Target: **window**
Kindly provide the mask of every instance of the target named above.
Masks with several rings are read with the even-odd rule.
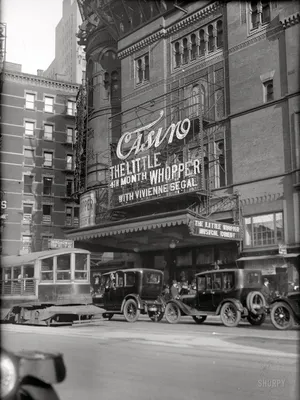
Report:
[[[73,128],[67,128],[67,143],[73,143],[74,139],[74,132]]]
[[[30,149],[24,149],[24,155],[25,159],[24,161],[24,165],[33,165],[34,163],[34,150]]]
[[[74,212],[73,225],[74,227],[78,227],[79,225],[79,209],[81,208],[77,207],[74,207]]]
[[[273,82],[273,80],[269,80],[263,83],[264,87],[264,98],[265,102],[268,102],[274,100]]]
[[[200,41],[199,52],[200,56],[203,56],[205,53],[205,46],[206,48],[205,41],[205,33],[203,29],[201,29],[200,32]]]
[[[48,258],[41,260],[41,280],[44,281],[53,281],[53,263],[54,259],[55,258],[51,257],[49,258]]]
[[[252,1],[251,4],[251,25],[252,29],[256,29],[259,25],[259,19],[258,6],[257,1]]]
[[[180,48],[180,44],[181,43],[177,42],[175,44],[175,67],[179,67],[181,64],[181,57]]]
[[[67,159],[66,168],[68,170],[73,170],[73,155],[67,155]]]
[[[245,283],[248,285],[257,285],[261,283],[261,273],[259,272],[246,272],[245,270],[246,274],[245,279]]]
[[[69,206],[67,207],[66,208],[66,216],[65,225],[68,226],[78,227],[79,225],[79,207],[73,207]]]
[[[134,286],[135,282],[135,273],[133,272],[125,272],[125,287]]]
[[[25,135],[32,136],[34,135],[34,128],[35,124],[34,122],[30,122],[26,121],[25,124]]]
[[[214,273],[212,276],[212,289],[215,290],[221,290],[222,288],[222,277],[221,273]]]
[[[30,222],[32,219],[33,204],[23,204],[23,221]]]
[[[149,81],[150,76],[149,63],[149,55],[147,54],[139,58],[135,61],[136,65],[136,83],[139,84]]]
[[[252,1],[250,4],[250,26],[252,30],[257,29],[262,25],[269,23],[271,18],[270,13],[270,2],[268,1],[263,0],[261,1]]]
[[[54,99],[53,97],[45,97],[45,112],[53,113]]]
[[[50,249],[49,248],[49,240],[52,239],[53,236],[51,235],[42,235],[42,251]]]
[[[210,52],[214,51],[214,35],[213,31],[214,29],[212,25],[209,25],[208,28],[208,51]]]
[[[261,1],[262,5],[262,17],[261,15],[262,20],[262,24],[269,23],[270,21],[270,6],[269,1],[265,1],[263,0]]]
[[[157,273],[145,272],[144,275],[144,283],[149,284],[159,284],[161,280],[161,275]]]
[[[75,116],[76,110],[76,105],[75,101],[68,100],[67,105],[67,114],[73,116]]]
[[[49,177],[43,177],[43,195],[50,196],[52,195],[52,188],[53,178]]]
[[[118,97],[119,91],[119,75],[117,71],[113,71],[111,75],[111,97],[113,98]]]
[[[184,38],[183,41],[183,64],[188,63],[189,59],[188,43],[188,39],[186,38]]]
[[[198,290],[201,291],[205,291],[206,287],[205,276],[200,276],[202,277],[198,277]]]
[[[232,272],[225,272],[227,273],[223,273],[223,289],[225,290],[229,290],[233,288],[234,286],[234,273]]]
[[[195,60],[197,55],[197,49],[196,36],[197,35],[193,34],[191,36],[191,60]]]
[[[68,179],[66,185],[66,197],[71,197],[73,192],[73,181],[72,179]]]
[[[48,204],[44,204],[42,207],[43,216],[42,217],[42,222],[45,223],[51,223],[52,206]]]
[[[30,235],[23,235],[22,238],[22,250],[23,254],[31,253],[32,249],[32,236]]]
[[[26,93],[26,97],[25,104],[26,109],[34,110],[35,102],[35,95],[33,94]]]
[[[72,226],[72,207],[66,207],[66,218],[65,222],[66,226]]]
[[[77,254],[76,252],[75,257],[75,280],[86,280],[88,279],[87,272],[88,257],[87,254]]]
[[[33,186],[32,188],[33,184],[33,176],[28,175],[24,175],[24,193],[28,194],[32,194],[33,192]]]
[[[215,168],[216,168],[215,175],[215,188],[218,188],[226,185],[226,181],[225,160],[224,139],[219,141],[215,142],[215,159],[216,163]]]
[[[221,20],[220,19],[217,23],[217,46],[218,48],[223,46],[223,25]]]
[[[56,276],[57,280],[70,280],[71,278],[71,254],[64,254],[66,255],[61,255],[57,256],[57,269]]]
[[[43,166],[48,168],[52,168],[53,166],[53,153],[49,152],[44,152],[44,162]]]
[[[280,243],[283,239],[283,217],[282,212],[272,214],[268,214],[257,216],[249,217],[244,219],[245,229],[245,238],[244,245],[250,247],[256,247],[272,245]]]
[[[53,126],[51,125],[44,125],[44,138],[48,140],[53,140]]]

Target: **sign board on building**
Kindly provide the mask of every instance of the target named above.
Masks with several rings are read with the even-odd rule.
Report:
[[[262,268],[262,275],[276,275],[276,266],[268,266],[270,267],[266,267]]]
[[[66,248],[73,248],[74,246],[74,242],[73,240],[57,239],[49,239],[48,244],[49,249]]]
[[[283,244],[280,244],[278,245],[279,249],[279,254],[282,255],[286,255],[287,253],[287,246]]]
[[[191,236],[192,235],[205,237],[216,238],[227,240],[241,240],[241,229],[239,225],[236,225],[227,223],[223,223],[216,221],[204,219],[196,219],[190,221],[189,226]]]
[[[202,151],[198,143],[183,153],[183,148],[188,135],[191,131],[191,121],[187,118],[176,123],[172,123],[165,129],[161,126],[166,118],[162,109],[157,118],[135,130],[124,133],[117,144],[116,153],[117,160],[110,168],[110,184],[113,194],[113,206],[116,207],[121,205],[154,199],[158,197],[165,197],[198,190],[202,188],[201,169]],[[182,148],[178,153],[175,149]]]
[[[80,198],[80,207],[79,224],[80,228],[85,227],[94,226],[95,224],[96,210],[96,194],[94,190],[93,190],[83,194]]]

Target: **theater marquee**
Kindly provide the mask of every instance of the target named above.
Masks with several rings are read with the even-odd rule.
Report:
[[[201,187],[201,160],[202,156],[199,146],[195,145],[194,149],[190,149],[180,161],[176,152],[168,151],[168,145],[172,146],[176,142],[177,146],[183,148],[188,135],[190,131],[191,123],[188,118],[178,122],[170,124],[164,132],[162,127],[154,128],[162,119],[165,111],[161,110],[158,118],[154,121],[131,132],[127,132],[122,135],[117,145],[116,153],[117,159],[122,161],[116,163],[110,167],[110,188],[113,190],[114,206],[137,202],[149,199],[154,199],[159,196],[171,196],[180,193],[199,190]]]
[[[241,240],[241,229],[239,225],[236,225],[227,223],[223,223],[216,221],[200,219],[196,219],[189,222],[190,234],[195,236],[210,237],[228,240],[233,240],[237,241]]]

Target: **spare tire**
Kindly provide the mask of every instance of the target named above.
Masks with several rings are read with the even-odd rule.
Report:
[[[261,307],[266,307],[266,300],[262,293],[258,291],[253,291],[249,293],[246,300],[246,303],[248,311],[255,315],[258,314],[257,310],[263,308]]]

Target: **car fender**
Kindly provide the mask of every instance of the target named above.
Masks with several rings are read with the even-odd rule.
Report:
[[[123,312],[125,304],[128,299],[133,299],[137,302],[138,306],[139,309],[143,309],[143,304],[141,299],[139,295],[135,294],[128,294],[130,295],[126,295],[126,296],[123,300],[121,307],[121,312]]]
[[[182,304],[182,301],[178,299],[172,299],[168,301],[167,302],[165,306],[165,307],[170,303],[176,304],[183,313],[183,315],[189,315],[189,311],[187,307],[183,302]]]
[[[270,305],[270,309],[272,309],[274,306],[275,305],[280,302],[283,303],[287,304],[292,310],[295,318],[299,321],[300,319],[300,308],[296,302],[285,297],[278,297],[272,301]]]
[[[244,308],[241,302],[238,300],[234,298],[229,298],[222,300],[222,301],[218,306],[217,310],[216,311],[216,315],[219,315],[222,307],[225,303],[229,302],[235,305],[239,311],[243,313],[244,309]]]

